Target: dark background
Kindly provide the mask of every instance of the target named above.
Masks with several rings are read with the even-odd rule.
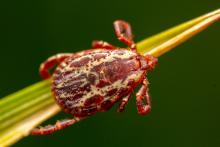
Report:
[[[208,29],[192,39],[159,58],[159,63],[156,69],[149,74],[150,86],[150,92],[152,97],[153,109],[149,116],[139,116],[136,109],[134,97],[130,102],[124,113],[120,114],[115,111],[116,106],[108,112],[104,113],[100,113],[69,128],[58,132],[50,136],[38,137],[29,136],[25,138],[13,146],[18,147],[49,146],[82,147],[87,146],[106,147],[136,146],[139,147],[157,147],[161,146],[168,147],[215,147],[220,146],[220,77],[219,79],[220,71],[220,46],[219,42],[220,34],[220,23],[216,23]],[[74,52],[88,48],[90,48],[92,39],[101,39],[106,40],[114,44],[122,46],[117,40],[113,33],[112,22],[117,19],[124,19],[131,23],[137,41],[142,39],[185,21],[211,11],[220,7],[219,0],[163,0],[159,1],[153,0],[134,0],[136,1],[120,0],[103,1],[99,0],[62,0],[14,0],[6,1],[2,4],[1,31],[2,38],[0,48],[1,57],[0,60],[0,96],[2,97],[40,80],[38,73],[38,67],[41,62],[53,54],[65,52]],[[57,120],[69,116],[63,112],[45,123],[53,123]]]

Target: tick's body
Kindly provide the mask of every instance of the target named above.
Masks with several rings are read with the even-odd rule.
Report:
[[[126,96],[130,94],[136,86],[142,82],[145,77],[146,71],[146,65],[145,59],[141,56],[134,52],[128,50],[122,49],[114,49],[110,50],[104,49],[97,49],[93,50],[90,50],[86,52],[81,52],[82,55],[78,56],[74,55],[68,58],[63,62],[59,65],[56,71],[53,75],[53,90],[56,100],[62,107],[66,112],[78,117],[84,117],[95,113],[99,111],[103,111],[107,110],[117,101]],[[144,65],[140,65],[142,61]]]
[[[40,72],[43,77],[46,78],[50,77],[48,70],[57,63],[60,63],[52,76],[53,82],[52,89],[56,102],[66,112],[74,116],[74,118],[61,121],[58,121],[55,125],[33,130],[31,134],[38,135],[46,135],[71,125],[83,118],[94,114],[97,112],[102,112],[111,108],[114,103],[120,100],[119,112],[123,111],[133,91],[139,84],[143,84],[136,96],[138,112],[141,114],[147,114],[151,108],[149,95],[147,86],[148,82],[145,76],[148,70],[153,69],[157,61],[157,59],[149,55],[145,56],[139,55],[136,51],[135,43],[133,43],[130,26],[125,21],[117,21],[113,24],[115,25],[116,34],[120,40],[128,45],[130,49],[117,48],[103,41],[97,41],[93,43],[93,49],[88,50],[73,54],[59,54],[50,58],[41,65]]]

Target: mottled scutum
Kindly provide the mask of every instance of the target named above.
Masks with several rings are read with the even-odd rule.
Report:
[[[141,64],[147,60],[139,60],[143,57],[132,51],[124,49],[116,49],[112,50],[104,49],[96,49],[94,50],[90,50],[76,54],[68,58],[63,62],[59,65],[56,71],[53,75],[54,82],[53,86],[53,90],[56,100],[61,107],[68,113],[70,113],[75,116],[86,116],[91,115],[99,111],[105,111],[109,109],[115,102],[127,95],[131,93],[136,86],[142,81],[146,73],[146,69],[144,70],[141,69]],[[145,62],[143,65],[147,65]]]

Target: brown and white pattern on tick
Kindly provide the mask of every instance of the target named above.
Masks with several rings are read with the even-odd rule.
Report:
[[[118,111],[122,112],[129,100],[134,89],[137,85],[141,84],[141,87],[136,94],[136,102],[138,113],[142,115],[145,115],[149,113],[151,109],[151,104],[150,97],[148,93],[148,81],[145,76],[149,70],[153,70],[157,62],[157,59],[150,55],[143,56],[138,54],[134,43],[130,25],[126,22],[121,20],[114,21],[114,27],[116,35],[120,41],[124,43],[129,47],[128,49],[116,47],[104,41],[94,41],[92,44],[92,49],[77,53],[65,53],[54,55],[41,64],[40,71],[41,76],[45,79],[50,78],[49,70],[58,64],[58,66],[52,76],[52,91],[57,103],[64,111],[73,115],[73,118],[59,121],[56,124],[34,129],[30,132],[34,135],[46,135],[67,127],[76,123],[83,119],[96,113],[108,110],[118,101],[120,101]]]
[[[56,71],[53,75],[53,90],[57,103],[68,113],[70,113],[75,116],[82,117],[94,114],[98,111],[103,111],[107,110],[117,101],[121,98],[131,93],[136,86],[142,81],[146,73],[146,69],[142,70],[141,67],[141,61],[140,63],[141,56],[134,52],[126,49],[116,49],[112,50],[102,49],[97,49],[93,50],[90,50],[86,52],[81,52],[79,56],[74,55],[68,58],[63,62],[59,65]]]

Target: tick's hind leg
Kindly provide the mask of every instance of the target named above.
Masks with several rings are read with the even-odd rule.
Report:
[[[143,84],[142,86],[136,95],[136,102],[138,113],[142,115],[145,115],[149,113],[151,109],[151,102],[150,97],[148,93],[148,83],[147,79],[145,79],[143,80]]]
[[[57,64],[61,62],[68,57],[69,57],[73,54],[69,53],[61,53],[63,54],[58,54],[50,57],[40,65],[39,71],[42,78],[45,79],[49,78],[51,76],[49,72],[49,70]]]
[[[74,117],[76,118],[70,119],[66,119],[61,121],[57,121],[55,125],[50,125],[43,127],[33,129],[31,132],[32,135],[46,135],[51,134],[56,131],[63,129],[72,125],[78,122],[84,118]]]
[[[136,51],[136,46],[133,40],[133,36],[131,28],[129,23],[126,22],[122,20],[118,20],[114,22],[114,27],[116,35],[120,41],[124,43],[130,47],[131,49],[132,50]]]
[[[107,42],[100,40],[96,40],[92,42],[92,48],[96,49],[99,48],[109,49],[113,49],[116,48],[116,47],[112,45]]]
[[[128,102],[131,97],[131,94],[130,94],[126,96],[121,100],[121,101],[119,106],[117,110],[119,112],[123,112],[125,108],[125,106],[126,106]]]

